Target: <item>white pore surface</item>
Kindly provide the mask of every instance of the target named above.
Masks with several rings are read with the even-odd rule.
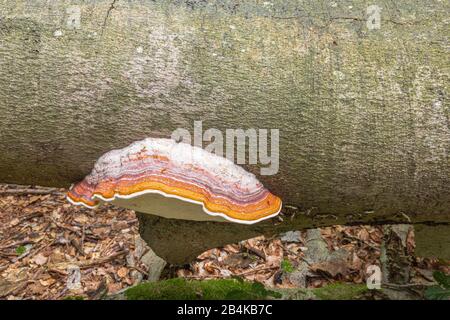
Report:
[[[206,214],[201,204],[188,202],[175,197],[167,197],[157,193],[146,193],[132,198],[126,199],[117,197],[111,202],[115,205],[140,212],[161,216],[166,218],[199,221],[209,221],[228,222],[228,220],[219,215],[215,216]]]

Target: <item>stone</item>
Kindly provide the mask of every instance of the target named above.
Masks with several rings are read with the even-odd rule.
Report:
[[[281,238],[280,238],[282,242],[293,242],[297,243],[301,242],[301,232],[299,231],[288,231],[288,232],[281,234]]]
[[[152,249],[149,248],[148,252],[142,256],[141,261],[143,264],[147,266],[148,270],[148,281],[150,282],[154,282],[158,281],[167,263],[162,259],[155,254]]]
[[[305,253],[305,259],[310,263],[316,263],[321,262],[326,260],[329,254],[328,248],[326,243],[322,238],[320,229],[309,229],[306,233],[306,247],[309,249]]]

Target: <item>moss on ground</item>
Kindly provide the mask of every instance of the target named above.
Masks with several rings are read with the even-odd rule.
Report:
[[[246,299],[257,300],[280,297],[279,294],[268,290],[260,283],[255,283],[234,279],[224,279],[199,281],[195,280],[187,280],[180,278],[176,278],[153,283],[144,283],[129,289],[125,292],[125,297],[129,300],[164,300],[168,299],[179,300],[209,300]]]
[[[67,296],[62,300],[85,300],[85,297],[81,296]]]
[[[285,299],[300,299],[343,300],[356,299],[368,290],[365,285],[346,284],[338,283],[315,289],[277,289],[273,291],[267,289],[260,283],[244,281],[239,279],[195,280],[188,280],[181,278],[176,278],[152,283],[143,283],[129,289],[125,292],[125,297],[129,300],[227,300],[231,299],[236,300],[253,300],[276,299],[280,298]]]
[[[320,288],[316,288],[312,290],[314,294],[318,299],[325,300],[351,300],[356,298],[369,290],[365,284],[354,284],[338,283],[334,283],[336,284],[331,284]]]

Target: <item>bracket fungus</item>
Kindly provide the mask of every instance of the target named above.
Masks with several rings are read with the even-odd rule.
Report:
[[[112,150],[99,158],[91,173],[80,182],[72,186],[66,198],[73,204],[94,208],[104,202],[110,202],[115,205],[140,212],[178,219],[204,221],[228,221],[246,224],[252,224],[275,216],[281,211],[281,199],[268,191],[255,176],[229,160],[194,146],[169,139],[147,138],[122,149]]]

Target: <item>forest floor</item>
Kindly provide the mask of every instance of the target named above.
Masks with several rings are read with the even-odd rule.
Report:
[[[138,221],[133,211],[115,208],[107,204],[94,210],[72,205],[66,201],[64,189],[48,189],[0,184],[0,299],[63,299],[69,296],[79,296],[89,299],[97,299],[106,294],[114,294],[145,280],[151,270],[141,259],[149,249],[140,238],[138,232]],[[367,226],[333,226],[309,232],[294,231],[271,238],[260,237],[210,250],[202,254],[188,266],[167,266],[163,273],[163,278],[181,277],[198,280],[227,278],[235,276],[263,283],[266,287],[279,288],[315,288],[338,282],[365,284],[367,277],[367,266],[380,264],[380,246],[383,236],[381,227]],[[413,257],[412,283],[429,283],[433,281],[432,271],[437,269],[449,274],[448,262]],[[414,238],[412,232],[407,239],[407,247],[414,248]],[[311,259],[312,253],[320,257]]]

